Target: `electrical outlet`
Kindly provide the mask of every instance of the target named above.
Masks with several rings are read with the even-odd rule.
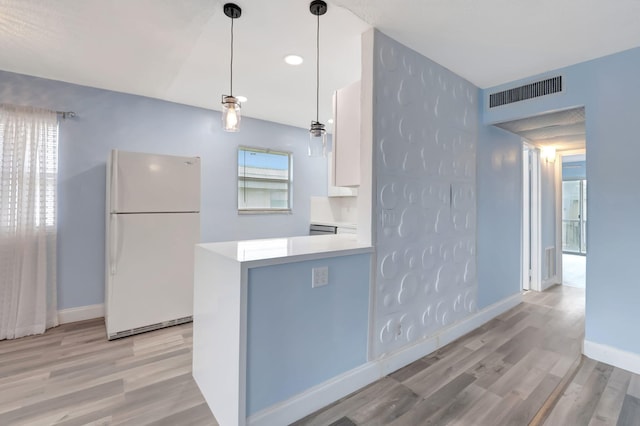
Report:
[[[312,268],[312,288],[328,285],[328,266]]]

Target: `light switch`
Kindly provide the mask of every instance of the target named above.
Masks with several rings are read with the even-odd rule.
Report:
[[[312,288],[328,285],[328,266],[312,268]]]

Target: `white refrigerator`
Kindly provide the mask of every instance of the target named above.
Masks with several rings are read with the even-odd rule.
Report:
[[[123,337],[159,328],[191,321],[193,313],[193,293],[194,247],[200,240],[200,159],[196,157],[184,157],[128,152],[113,150],[107,163],[106,220],[106,265],[105,320],[108,339]]]

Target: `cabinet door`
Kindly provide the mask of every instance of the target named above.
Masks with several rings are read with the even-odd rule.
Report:
[[[358,189],[351,187],[344,187],[336,186],[332,183],[333,181],[332,176],[334,176],[333,169],[333,156],[330,156],[327,161],[328,171],[328,197],[352,197],[358,195]]]
[[[335,92],[334,102],[334,125],[332,157],[334,161],[334,172],[332,178],[333,185],[340,187],[351,187],[360,185],[360,124],[361,120],[360,113],[360,80]]]

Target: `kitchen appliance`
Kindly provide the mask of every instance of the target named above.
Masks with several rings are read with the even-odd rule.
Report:
[[[315,223],[311,223],[309,235],[320,235],[343,234],[357,234],[357,227],[353,224],[346,224],[340,223],[332,224],[324,223],[326,224]]]
[[[326,225],[316,224],[312,223],[311,225],[310,223],[310,235],[327,235],[336,234],[337,232],[337,226]]]
[[[105,320],[108,340],[191,321],[193,313],[193,293],[194,247],[200,240],[200,159],[196,157],[182,157],[129,152],[112,150],[107,165],[106,218],[106,259]]]

